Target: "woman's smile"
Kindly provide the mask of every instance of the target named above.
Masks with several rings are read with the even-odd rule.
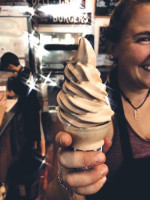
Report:
[[[149,71],[150,71],[150,65],[141,65],[140,68],[141,66],[144,70]]]
[[[135,13],[132,17],[130,21],[123,31],[121,40],[116,44],[113,56],[117,58],[118,60],[119,69],[122,75],[121,79],[124,79],[124,83],[134,87],[145,88],[150,88],[150,34],[150,4],[148,5],[141,5],[140,8],[137,8]]]

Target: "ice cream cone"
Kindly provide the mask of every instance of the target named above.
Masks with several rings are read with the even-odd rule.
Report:
[[[0,105],[0,126],[1,126],[5,112],[6,108],[4,105]]]
[[[104,142],[103,138],[107,135],[110,122],[113,115],[114,114],[107,99],[108,94],[107,93],[105,84],[102,83],[101,75],[98,69],[96,68],[97,64],[96,59],[96,55],[89,41],[82,37],[79,42],[79,46],[78,50],[76,54],[67,64],[64,71],[66,79],[63,85],[62,89],[57,96],[58,107],[57,112],[58,117],[60,121],[64,126],[64,131],[69,132],[73,139],[72,146],[73,148],[78,150],[87,151],[98,150],[103,146]]]
[[[107,134],[108,133],[108,129],[110,122],[108,122],[104,124],[99,126],[87,128],[79,128],[71,126],[64,125],[64,131],[65,131],[71,134],[72,138],[72,147],[75,149],[85,151],[90,151],[99,149],[103,146],[104,142],[104,138]]]

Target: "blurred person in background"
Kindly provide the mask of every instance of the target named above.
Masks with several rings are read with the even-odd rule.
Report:
[[[6,71],[10,71],[15,72],[15,76],[9,78],[8,81],[7,87],[8,91],[8,96],[11,95],[9,96],[17,95],[18,97],[18,104],[23,116],[24,121],[25,143],[24,147],[23,149],[28,152],[34,150],[32,149],[36,149],[41,155],[42,159],[45,159],[46,151],[46,147],[44,133],[43,129],[41,116],[42,108],[40,102],[40,101],[37,95],[37,91],[33,89],[30,92],[30,88],[27,82],[32,75],[31,69],[25,66],[23,67],[20,63],[18,57],[14,54],[10,52],[8,52],[3,54],[1,58],[1,70]]]

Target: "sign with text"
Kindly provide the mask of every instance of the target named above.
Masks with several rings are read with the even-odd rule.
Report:
[[[105,36],[107,29],[107,27],[100,27],[99,30],[99,40],[98,53],[101,54],[106,54],[107,52],[107,47],[106,36]]]
[[[116,5],[119,0],[95,0],[95,16],[107,16],[111,15],[112,12]]]
[[[79,15],[81,16],[55,16],[55,17],[49,14],[46,14],[42,12],[38,11],[35,16],[38,24],[72,24],[91,25],[91,13],[84,13],[84,12]]]
[[[81,7],[85,8],[85,1],[87,0],[37,0],[39,1],[35,0],[28,0],[26,1],[32,5],[37,4],[37,3],[40,4],[63,4],[68,5],[72,4],[79,5],[79,7]]]

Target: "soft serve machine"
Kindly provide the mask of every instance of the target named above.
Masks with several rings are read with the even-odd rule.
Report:
[[[65,5],[61,12],[57,6],[55,9],[49,6],[48,10],[55,10],[55,15],[46,14],[39,9],[36,14],[36,22],[38,25],[35,30],[39,33],[40,42],[39,45],[39,49],[36,56],[39,60],[37,64],[37,72],[46,77],[50,77],[51,79],[56,85],[55,87],[47,85],[48,87],[48,95],[49,109],[52,110],[57,106],[56,98],[57,94],[61,88],[64,81],[64,68],[68,60],[75,54],[77,49],[78,49],[79,39],[82,35],[88,38],[92,44],[94,41],[94,37],[92,31],[91,18],[91,14],[83,9],[79,9],[80,13],[73,14],[73,12],[70,8]],[[64,15],[64,13],[68,13],[68,8],[70,10],[70,14]],[[61,16],[55,16],[56,13]]]
[[[41,54],[39,58],[40,58],[38,68],[38,73],[39,73],[43,76],[48,77],[53,81],[54,85],[49,85],[49,82],[47,82],[47,91],[49,107],[50,110],[55,110],[55,106],[57,105],[56,98],[57,94],[60,90],[64,81],[64,68],[68,61],[70,57],[74,55],[78,47],[78,41],[81,34],[77,34],[73,33],[74,34],[51,32],[53,33],[40,33],[40,40],[42,44],[43,48],[43,55]]]
[[[39,69],[38,69],[40,73],[47,76],[50,72],[51,73],[51,77],[54,82],[59,86],[61,87],[64,80],[64,68],[67,62],[70,58],[70,57],[74,55],[78,47],[78,45],[79,37],[83,34],[73,33],[59,33],[53,32],[51,33],[40,33],[40,39],[41,43],[44,48],[43,50],[43,54],[40,59],[40,64]]]

